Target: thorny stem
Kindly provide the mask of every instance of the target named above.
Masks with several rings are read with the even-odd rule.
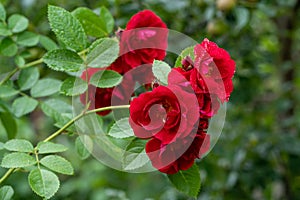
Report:
[[[87,115],[98,112],[109,110],[121,109],[125,109],[130,107],[130,105],[121,105],[117,106],[111,106],[95,109],[87,111],[86,109],[78,115],[72,119],[61,128],[55,132],[45,139],[44,138],[43,142],[47,142],[53,139],[58,136],[62,133],[70,126],[75,122],[81,118]],[[1,177],[0,182],[0,184],[4,181],[15,171],[19,169],[20,168],[11,168]]]

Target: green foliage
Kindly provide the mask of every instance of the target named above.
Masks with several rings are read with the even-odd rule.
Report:
[[[91,10],[87,8],[81,7],[76,9],[71,13],[80,21],[87,35],[93,36],[96,37],[101,37],[108,36],[109,32],[107,32],[106,26],[106,22]]]
[[[17,80],[19,88],[23,91],[26,90],[30,89],[35,85],[39,78],[39,72],[38,68],[32,67],[31,68],[23,69],[21,71],[18,80]]]
[[[114,123],[110,129],[108,135],[109,135],[115,138],[126,138],[134,136],[134,133],[129,123],[129,118],[122,118]]]
[[[39,35],[36,34],[32,32],[24,32],[20,34],[17,37],[16,43],[19,45],[31,47],[32,46],[38,45],[37,44],[39,41]]]
[[[17,125],[16,121],[10,112],[0,112],[0,119],[5,130],[7,134],[8,139],[12,139],[15,138],[15,137],[17,133]]]
[[[119,52],[119,44],[117,40],[108,38],[101,38],[93,43],[90,47],[89,50],[87,57],[87,65],[90,67],[96,68],[100,68],[107,67],[117,59]]]
[[[79,55],[75,52],[67,49],[57,49],[50,51],[46,54],[43,57],[43,61],[52,69],[57,71],[70,72],[75,72],[80,70],[84,67],[83,62],[83,61]]]
[[[18,33],[24,31],[28,26],[29,22],[27,18],[23,16],[18,14],[13,14],[15,15],[11,15],[8,19],[8,28],[14,33]]]
[[[36,160],[31,156],[25,153],[17,152],[13,152],[15,153],[10,153],[4,156],[1,163],[1,167],[6,168],[19,168],[31,166],[36,164]]]
[[[0,98],[6,98],[14,96],[18,94],[18,91],[11,87],[6,85],[2,86],[0,86]]]
[[[63,101],[58,99],[50,99],[45,101],[41,104],[41,106],[42,110],[45,114],[53,119],[57,122],[63,122],[67,121],[65,119],[68,115],[72,113],[72,106]]]
[[[71,163],[62,157],[55,155],[50,155],[45,157],[40,160],[40,163],[51,170],[59,173],[69,175],[73,175],[74,171],[73,167],[72,167]]]
[[[30,93],[32,97],[42,97],[49,96],[58,92],[60,89],[62,82],[58,80],[50,78],[46,78],[38,80],[36,84],[31,88]]]
[[[110,88],[115,86],[121,83],[123,77],[119,74],[116,72],[112,70],[102,70],[97,72],[91,77],[90,81],[90,85],[91,84],[100,88]]]
[[[83,80],[79,78],[71,77],[70,77],[66,79],[61,86],[60,91],[63,94],[67,96],[75,96],[84,93],[88,88],[88,83]]]
[[[56,193],[59,188],[60,183],[58,177],[52,172],[44,169],[40,169],[38,168],[31,171],[28,177],[28,181],[31,188],[35,193],[44,198],[49,199]]]
[[[68,148],[66,146],[59,144],[58,144],[51,142],[40,142],[37,147],[38,153],[41,154],[45,154],[54,153],[63,152],[67,150]]]
[[[33,152],[34,149],[32,144],[27,140],[21,139],[14,139],[7,141],[4,145],[3,147],[8,150],[11,151],[23,152],[27,153],[29,152]]]
[[[101,20],[101,22],[104,26],[105,27],[104,30],[106,30],[107,33],[111,33],[113,31],[114,25],[114,21],[113,17],[111,13],[106,7],[102,6],[103,7],[100,7],[99,13]]]
[[[58,39],[62,41],[66,46],[76,51],[80,51],[86,48],[87,44],[87,38],[83,28],[80,22],[69,12],[62,8],[50,5],[48,8],[48,17],[51,28],[56,35]]]
[[[198,167],[195,163],[192,167],[187,170],[179,171],[178,173],[170,175],[168,175],[168,177],[172,184],[180,191],[188,195],[196,198],[199,192],[201,186],[200,175]]]
[[[132,170],[137,169],[144,166],[145,165],[149,162],[149,159],[147,155],[146,156],[145,148],[146,140],[134,139],[127,145],[123,156],[123,160],[122,162],[124,170]]]
[[[79,137],[76,138],[75,143],[76,150],[77,154],[81,157],[80,158],[84,160],[85,159],[89,157],[90,155],[90,151],[88,150],[93,150],[90,148],[92,147],[86,148],[85,144],[92,144],[92,143],[91,139],[87,136],[85,135],[82,139]],[[81,141],[84,140],[84,143]]]
[[[14,191],[12,187],[7,185],[5,185],[1,187],[0,190],[0,199],[3,200],[11,200],[13,195],[14,195]],[[0,5],[1,6],[1,3]],[[0,8],[1,10],[1,7]]]
[[[25,59],[21,56],[16,56],[14,60],[15,64],[19,67],[23,67],[25,64]]]
[[[20,117],[27,114],[31,112],[37,107],[38,103],[38,101],[32,98],[31,98],[24,96],[25,97],[20,97],[14,100],[13,104],[12,105],[12,110],[14,114],[18,117]]]
[[[12,33],[8,28],[6,24],[0,22],[0,36],[8,36],[12,35]]]
[[[155,59],[153,63],[152,70],[154,75],[162,84],[167,85],[168,83],[168,74],[170,73],[171,69],[171,67],[166,63],[162,61],[156,60]]]
[[[58,49],[58,46],[57,45],[53,40],[46,36],[40,36],[39,39],[39,41],[44,48],[48,51],[51,51],[55,49]]]
[[[9,38],[6,38],[2,40],[0,44],[0,55],[7,56],[7,57],[11,57],[15,55],[16,55],[17,51],[18,51],[18,47],[17,46],[13,40]]]
[[[6,11],[2,4],[0,2],[0,19],[1,21],[5,21],[6,19]]]

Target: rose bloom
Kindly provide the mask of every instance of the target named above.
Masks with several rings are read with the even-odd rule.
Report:
[[[116,62],[122,63],[122,68],[126,68],[130,67],[133,68],[143,64],[153,63],[154,59],[159,60],[163,60],[166,55],[166,51],[168,39],[168,30],[166,24],[153,12],[149,10],[146,10],[139,12],[132,17],[126,25],[126,29],[119,32],[120,40],[120,56]]]
[[[168,144],[179,138],[183,138],[190,134],[195,124],[197,124],[199,119],[199,114],[197,110],[198,105],[196,97],[192,93],[188,93],[176,86],[159,86],[153,89],[153,91],[140,94],[139,96],[133,99],[130,105],[130,117],[129,122],[136,136],[140,138],[147,138],[154,137],[160,140],[164,144]]]
[[[163,60],[166,54],[168,29],[165,24],[156,14],[149,10],[144,10],[134,15],[127,24],[126,29],[120,32],[120,55],[107,69],[115,71],[122,75],[134,68],[143,64],[153,64],[154,59]],[[125,88],[120,87],[112,94],[114,88],[96,88],[95,86],[89,85],[88,95],[88,99],[91,103],[89,109],[92,109],[110,106],[112,95],[117,96],[114,100],[114,102],[125,102],[121,99],[128,99],[126,90],[131,90],[132,86],[125,83],[132,83],[135,78],[133,78],[132,81],[126,80],[123,81]],[[136,70],[134,75],[140,79],[142,78],[148,81],[152,77],[145,68],[140,68],[143,70],[138,72]],[[86,81],[86,73],[88,74],[88,80],[93,74],[102,69],[89,69],[85,72],[83,72],[81,78]],[[86,94],[82,94],[79,98],[84,105],[86,102]],[[96,113],[103,116],[106,115],[111,111],[105,111]],[[151,69],[151,65],[147,66]]]
[[[168,79],[168,83],[171,84],[176,85],[180,87],[184,90],[191,93],[197,97],[200,116],[200,117],[203,121],[206,118],[210,118],[217,113],[220,107],[220,105],[215,94],[210,94],[206,87],[204,80],[202,79],[200,74],[195,68],[190,68],[187,72],[185,69],[181,68],[173,68],[169,74]],[[197,84],[192,84],[194,83],[190,80],[192,75],[196,75],[200,76],[198,79],[193,80],[197,80]]]
[[[229,100],[230,95],[233,90],[232,78],[234,74],[235,70],[235,62],[231,58],[227,51],[217,46],[214,42],[210,42],[207,38],[202,43],[195,46],[194,50],[195,58],[194,68],[198,70],[191,72],[190,80],[193,88],[199,91],[209,92],[211,94],[216,94],[222,103]],[[198,82],[203,82],[204,81],[206,86],[207,87],[203,88],[203,84]]]
[[[181,170],[186,170],[190,168],[193,164],[196,158],[201,158],[203,154],[209,150],[210,144],[210,140],[209,136],[203,130],[199,129],[197,134],[194,138],[188,137],[182,140],[177,140],[176,142],[166,145],[164,145],[159,139],[155,138],[148,141],[145,148],[147,154],[153,166],[160,171],[164,173],[170,174],[174,174]]]

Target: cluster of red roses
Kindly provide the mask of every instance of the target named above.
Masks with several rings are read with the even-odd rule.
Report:
[[[135,68],[142,65],[151,65],[155,59],[158,60],[162,60],[166,57],[167,40],[168,32],[166,24],[156,15],[151,10],[145,10],[138,13],[131,18],[127,24],[125,30],[119,30],[117,34],[120,41],[120,50],[119,57],[109,66],[104,69],[107,70],[113,70],[122,75]],[[89,85],[88,91],[88,99],[90,102],[90,109],[92,109],[110,106],[112,95],[114,88],[97,88],[93,85]],[[88,81],[92,76],[94,74],[100,70],[105,70],[102,68],[88,68],[87,71],[84,71],[81,76],[82,79]],[[153,75],[148,76],[147,74],[152,70],[149,66],[150,71],[139,72],[138,76],[141,80],[143,74],[144,78],[149,80]],[[122,86],[128,82],[133,83],[135,77],[127,75],[122,83]],[[122,90],[132,91],[135,85],[127,84],[127,88]],[[86,104],[86,95],[84,94],[80,96],[82,104]],[[104,116],[111,112],[109,111],[98,112],[97,114]],[[122,93],[120,96],[125,99],[124,96],[126,92],[120,91]]]
[[[171,174],[190,168],[193,164],[195,159],[200,157],[209,150],[210,142],[209,137],[206,133],[208,126],[209,118],[216,114],[220,106],[220,102],[228,101],[230,94],[233,90],[232,79],[235,69],[235,63],[224,49],[219,48],[216,44],[205,39],[202,43],[195,46],[194,50],[195,62],[187,55],[182,61],[182,65],[172,69],[168,76],[168,86],[159,86],[153,89],[153,91],[144,93],[132,101],[130,105],[130,122],[136,136],[140,138],[151,138],[146,145],[146,151],[154,167],[165,173]]]
[[[209,124],[209,119],[217,113],[221,103],[229,100],[229,96],[233,89],[232,79],[235,69],[235,63],[224,49],[218,47],[216,44],[206,39],[201,43],[195,46],[193,54],[196,59],[192,60],[192,56],[187,56],[182,59],[181,66],[177,66],[171,70],[168,76],[168,86],[154,84],[152,91],[145,92],[134,98],[130,103],[130,117],[129,122],[136,136],[142,139],[150,139],[147,143],[145,149],[147,154],[151,161],[152,165],[160,171],[169,174],[173,174],[181,170],[185,170],[189,168],[193,165],[195,159],[200,157],[209,150],[210,144],[210,140],[209,136],[206,132]],[[151,70],[154,59],[159,60],[163,60],[166,54],[168,30],[166,26],[159,17],[149,10],[145,10],[134,15],[128,23],[125,30],[119,31],[120,43],[120,57],[110,66],[107,69],[116,71],[124,76],[121,86],[126,85],[125,89],[119,90],[118,96],[129,103],[132,92],[128,92],[126,97],[126,90],[130,91],[134,91],[134,85],[125,84],[134,81],[140,81],[134,76],[143,77],[149,82],[155,80]],[[89,99],[91,102],[91,108],[105,107],[110,105],[113,92],[113,88],[103,89],[90,86],[89,91]],[[85,71],[81,78],[89,77],[100,69],[87,69],[88,77]],[[142,65],[147,65],[136,72],[139,74],[132,73],[127,77],[125,73]],[[97,113],[101,115],[106,115],[108,111]],[[83,94],[80,99],[85,102],[85,97]]]

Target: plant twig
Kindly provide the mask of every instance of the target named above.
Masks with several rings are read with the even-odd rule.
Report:
[[[0,184],[5,180],[14,172],[15,168],[11,168],[1,177],[0,182]]]
[[[0,83],[0,87],[2,85],[7,81],[20,70],[20,68],[16,68],[8,74]]]

